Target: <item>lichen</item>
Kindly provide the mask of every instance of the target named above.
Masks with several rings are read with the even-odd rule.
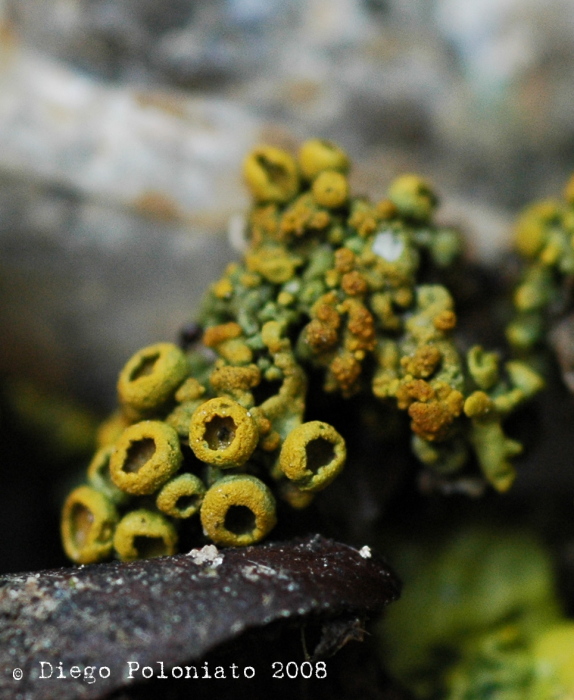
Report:
[[[519,217],[515,229],[515,247],[525,263],[522,277],[514,293],[515,316],[507,329],[508,340],[518,354],[527,358],[543,341],[551,319],[567,309],[571,294],[571,279],[574,272],[574,175],[565,187],[562,199],[541,201],[528,206]]]
[[[64,504],[62,526],[62,534],[66,554],[74,561],[84,564],[96,562],[109,556],[112,551],[112,541],[118,516],[115,506],[104,494],[89,486],[80,486],[70,493]]]
[[[279,461],[280,469],[286,477],[292,481],[299,490],[313,492],[323,490],[334,480],[344,466],[346,452],[344,439],[331,425],[318,421],[311,421],[302,424],[293,429],[284,441],[281,450]]]
[[[177,550],[177,534],[174,525],[163,514],[144,508],[140,508],[128,512],[117,525],[114,536],[114,549],[121,560],[128,561],[175,554]]]
[[[452,530],[445,536],[433,531],[432,541],[426,536],[420,542],[406,541],[399,537],[394,555],[404,575],[410,582],[401,605],[391,610],[379,627],[381,653],[389,670],[418,698],[444,698],[450,700],[497,698],[536,700],[571,697],[574,690],[572,655],[574,648],[574,624],[565,618],[558,601],[550,558],[539,541],[524,529],[513,530],[491,525],[464,525]]]
[[[270,489],[260,480],[253,476],[236,474],[218,479],[208,490],[203,500],[200,513],[201,522],[205,532],[216,543],[226,546],[243,546],[252,544],[264,538],[276,524],[275,501]]]
[[[183,349],[165,342],[142,349],[127,362],[118,381],[119,409],[99,431],[99,462],[89,470],[89,482],[120,509],[120,531],[132,526],[127,535],[115,537],[117,555],[125,559],[140,556],[128,541],[139,536],[127,516],[136,511],[145,522],[153,515],[175,532],[198,512],[205,535],[217,545],[249,545],[265,537],[276,523],[276,498],[297,510],[305,507],[342,472],[346,456],[344,425],[339,430],[309,413],[309,386],[321,385],[325,393],[342,398],[372,395],[385,407],[381,415],[401,415],[410,422],[412,451],[429,470],[454,475],[474,461],[480,468],[484,479],[501,492],[509,488],[516,474],[510,458],[521,450],[519,444],[506,436],[501,425],[506,417],[540,388],[540,378],[519,361],[502,362],[498,355],[475,346],[464,353],[457,344],[455,300],[449,289],[435,280],[461,257],[462,243],[459,232],[432,222],[438,199],[430,183],[416,175],[403,175],[390,184],[387,197],[376,203],[352,195],[348,179],[349,159],[337,145],[314,139],[303,144],[297,157],[275,147],[259,146],[244,161],[244,177],[254,201],[246,220],[247,246],[241,261],[231,264],[207,292],[192,339]],[[524,249],[538,251],[543,245],[539,233],[522,235]],[[155,548],[163,554],[175,546],[166,534],[165,547]]]

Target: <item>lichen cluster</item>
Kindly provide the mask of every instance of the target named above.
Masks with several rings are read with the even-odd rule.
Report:
[[[535,203],[526,208],[519,218],[515,230],[515,247],[526,262],[525,271],[514,295],[516,316],[507,329],[509,343],[521,354],[527,355],[544,339],[550,317],[563,313],[570,301],[571,293],[571,280],[574,273],[574,176],[566,185],[562,200],[547,200]]]
[[[316,492],[328,486],[344,467],[346,453],[344,439],[332,425],[307,417],[309,378],[320,376],[324,392],[347,398],[363,392],[410,417],[413,451],[425,465],[442,473],[458,472],[473,454],[485,477],[499,492],[508,489],[515,475],[510,458],[521,450],[518,443],[506,437],[501,426],[505,417],[540,388],[540,378],[522,362],[502,362],[498,356],[475,346],[463,354],[455,343],[456,314],[450,290],[429,280],[456,261],[462,248],[459,233],[432,223],[437,197],[428,183],[413,174],[399,177],[390,186],[387,197],[376,204],[350,194],[347,155],[332,143],[315,140],[303,143],[297,158],[275,147],[259,147],[246,158],[243,173],[254,200],[246,225],[248,246],[241,262],[231,264],[206,295],[200,317],[202,346],[185,350],[165,342],[142,350],[127,362],[117,382],[121,410],[100,429],[100,449],[88,471],[88,483],[70,494],[64,509],[63,536],[67,554],[77,562],[95,561],[115,554],[124,559],[174,552],[177,546],[177,525],[198,514],[205,535],[219,545],[245,545],[261,540],[276,523],[276,496],[298,509],[308,505]]]
[[[426,535],[418,542],[399,537],[393,555],[410,585],[406,587],[401,605],[392,606],[379,627],[381,654],[388,670],[418,698],[443,698],[447,700],[481,700],[485,698],[503,698],[507,700],[544,700],[574,697],[574,623],[565,616],[557,597],[552,563],[546,549],[528,529],[512,530],[497,521],[496,525],[460,524],[445,534],[433,530],[432,539]]]
[[[99,432],[100,447],[87,470],[87,484],[74,489],[63,506],[62,533],[67,555],[76,562],[91,563],[115,555],[124,560],[176,553],[178,544],[178,526],[197,514],[206,537],[221,546],[247,545],[262,540],[276,524],[276,493],[296,508],[307,506],[314,494],[327,486],[343,468],[346,454],[344,438],[330,425],[321,421],[303,421],[306,376],[295,360],[277,322],[269,321],[262,328],[262,337],[276,368],[281,370],[281,382],[276,394],[257,402],[252,390],[261,384],[261,370],[254,364],[229,365],[222,357],[205,359],[200,353],[188,353],[171,343],[162,343],[142,349],[131,358],[121,372],[118,381],[120,410],[102,425]],[[237,331],[228,324],[204,335],[234,348]]]
[[[281,336],[304,371],[323,370],[323,390],[347,397],[366,391],[410,416],[414,451],[425,464],[444,473],[462,468],[472,450],[487,480],[500,491],[508,489],[515,475],[509,459],[521,449],[519,444],[503,435],[502,420],[541,387],[541,378],[519,361],[502,362],[497,354],[475,347],[462,354],[453,339],[457,320],[452,295],[444,285],[426,282],[457,261],[462,248],[458,232],[432,223],[437,197],[428,183],[416,175],[405,175],[392,182],[386,198],[374,204],[361,197],[351,197],[347,174],[349,164],[346,155],[333,144],[315,140],[304,143],[296,159],[281,150],[262,146],[246,159],[245,176],[255,202],[248,218],[249,246],[242,264],[232,264],[208,293],[201,321],[208,330],[207,342],[227,365],[257,365],[266,381],[274,380],[278,368],[266,350],[261,331],[269,318],[279,323]],[[233,340],[223,333],[232,324]]]

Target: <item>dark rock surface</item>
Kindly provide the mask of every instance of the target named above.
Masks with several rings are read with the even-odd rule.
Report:
[[[358,617],[379,611],[399,596],[401,583],[387,565],[371,556],[369,548],[357,549],[315,536],[303,540],[238,549],[219,550],[211,544],[188,554],[128,563],[114,563],[3,576],[0,581],[0,696],[26,700],[100,698],[119,688],[145,678],[141,670],[148,665],[156,677],[164,673],[172,678],[170,669],[201,660],[207,652],[249,630],[283,620],[302,622],[311,616],[326,622],[317,652],[333,653],[349,639],[360,637]]]

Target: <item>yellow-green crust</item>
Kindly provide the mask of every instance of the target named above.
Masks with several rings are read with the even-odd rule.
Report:
[[[252,454],[259,439],[259,434],[254,420],[249,411],[232,399],[224,397],[218,397],[209,400],[202,404],[194,413],[190,424],[189,439],[190,446],[198,459],[204,462],[223,468],[242,466]]]
[[[119,504],[126,500],[126,494],[119,489],[111,480],[109,465],[111,456],[114,450],[113,444],[99,449],[94,455],[88,467],[87,474],[87,479],[89,483],[93,488],[102,493],[114,503]]]
[[[349,160],[346,153],[335,144],[329,141],[317,139],[312,139],[303,143],[299,149],[298,158],[301,171],[304,177],[308,180],[312,180],[323,171],[328,170],[332,170],[340,172],[344,174],[349,170]]]
[[[406,174],[397,178],[392,182],[388,192],[389,199],[397,208],[400,213],[405,216],[411,218],[424,221],[430,218],[437,204],[437,198],[435,194],[427,181],[416,175],[410,174]]]
[[[299,187],[299,177],[296,163],[292,156],[287,152],[271,146],[261,146],[250,153],[244,161],[243,170],[246,183],[256,201],[261,202],[268,202],[285,203],[295,196]]]
[[[125,429],[129,426],[131,421],[126,417],[124,413],[120,411],[116,411],[103,421],[99,427],[96,436],[96,444],[99,449],[108,446],[112,446],[120,436]]]
[[[206,490],[204,484],[198,476],[189,473],[185,473],[176,476],[168,481],[161,489],[156,500],[156,504],[159,510],[172,517],[180,519],[186,519],[196,514],[200,507]]]
[[[254,200],[245,220],[246,248],[241,261],[229,264],[220,279],[208,288],[195,331],[183,334],[182,349],[171,343],[153,344],[132,356],[118,379],[119,409],[99,430],[98,445],[108,450],[97,453],[88,471],[88,483],[122,508],[123,515],[144,505],[186,531],[187,521],[198,509],[207,536],[219,544],[248,545],[262,538],[275,523],[274,495],[295,509],[303,508],[340,473],[345,461],[345,441],[333,426],[314,419],[313,408],[323,403],[309,400],[309,391],[319,390],[343,398],[367,396],[356,419],[363,420],[363,405],[393,426],[402,411],[410,421],[411,450],[440,484],[456,477],[472,456],[485,481],[501,492],[509,488],[516,474],[511,460],[521,447],[502,430],[505,418],[541,388],[540,378],[523,364],[505,361],[478,346],[464,352],[457,346],[455,299],[439,280],[442,271],[452,266],[462,252],[462,238],[456,230],[435,224],[431,218],[438,200],[429,182],[409,173],[392,181],[387,197],[376,203],[349,193],[349,158],[337,145],[315,138],[302,144],[297,157],[271,145],[255,148],[244,161],[244,177]],[[574,178],[566,188],[565,201],[531,208],[519,225],[516,245],[529,259],[529,267],[514,297],[517,314],[507,334],[520,349],[529,348],[544,331],[544,311],[566,293],[565,275],[574,275]]]
[[[162,408],[173,396],[176,390],[189,375],[189,365],[184,352],[172,343],[159,343],[146,347],[139,351],[129,360],[120,373],[118,381],[118,389],[119,401],[130,416],[145,417]]]
[[[89,486],[80,486],[71,492],[65,502],[62,515],[61,528],[62,539],[65,552],[70,559],[79,564],[88,564],[97,562],[108,558],[112,551],[114,530],[118,520],[118,514],[114,505],[104,494]]]
[[[147,495],[155,493],[180,467],[182,459],[178,435],[175,429],[160,421],[142,421],[127,428],[117,442],[110,458],[110,474],[113,482],[120,489],[132,495]]]
[[[116,529],[113,542],[114,548],[119,558],[124,561],[172,555],[177,551],[177,534],[175,528],[167,518],[161,514],[144,509],[139,509],[127,513],[121,520]]]
[[[328,170],[320,173],[314,181],[312,185],[313,198],[318,205],[330,209],[338,209],[346,204],[349,196],[349,188],[347,178],[339,172],[332,170]]]
[[[282,472],[302,491],[320,491],[330,484],[343,469],[346,457],[346,449],[345,442],[341,435],[330,425],[321,421],[311,421],[302,424],[291,431],[284,442],[281,450],[279,463]]]
[[[256,477],[248,475],[233,475],[223,477],[214,483],[205,495],[200,512],[201,521],[205,534],[216,544],[224,546],[244,546],[254,544],[264,538],[276,524],[275,500],[269,488]]]

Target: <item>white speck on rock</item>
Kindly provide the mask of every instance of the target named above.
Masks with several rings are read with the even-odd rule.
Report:
[[[201,549],[192,549],[188,554],[196,565],[210,564],[212,568],[218,567],[223,561],[223,556],[219,551],[216,546],[212,544],[203,546]]]
[[[260,575],[268,576],[273,576],[278,573],[272,568],[258,563],[253,563],[255,564],[244,566],[241,571],[244,577],[253,582],[259,580]]]
[[[372,248],[373,252],[388,262],[394,262],[400,258],[404,251],[404,242],[397,237],[394,232],[390,230],[386,230],[377,234],[373,243]]]
[[[245,578],[253,582],[254,582],[259,580],[259,576],[257,572],[257,566],[250,565],[242,568],[241,572]]]
[[[372,555],[371,550],[369,546],[365,545],[359,551],[359,555],[363,558],[367,559],[371,558]]]

